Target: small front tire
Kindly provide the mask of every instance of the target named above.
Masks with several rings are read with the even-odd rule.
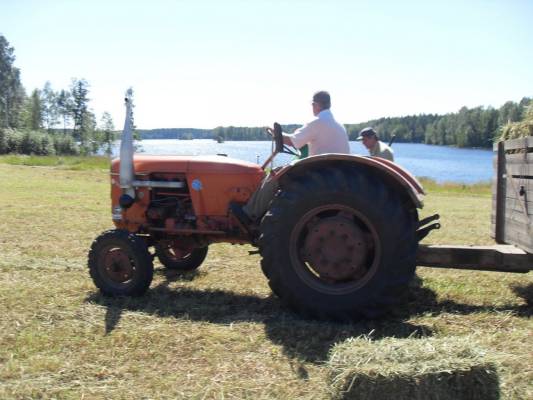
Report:
[[[143,239],[125,230],[111,230],[105,232],[93,241],[88,257],[88,265],[91,277],[96,285],[105,296],[141,296],[148,290],[153,278],[153,265],[152,258]]]
[[[160,242],[155,245],[155,249],[156,255],[161,263],[168,269],[175,270],[188,271],[197,269],[202,264],[206,257],[208,252],[208,246],[184,250],[173,246],[170,244]]]

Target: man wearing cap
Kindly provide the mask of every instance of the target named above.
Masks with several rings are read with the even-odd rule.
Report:
[[[314,94],[312,102],[313,115],[317,117],[307,124],[297,130],[292,134],[283,133],[283,138],[284,144],[292,146],[296,148],[301,148],[308,144],[309,156],[332,153],[350,154],[349,142],[345,128],[335,120],[330,110],[331,105],[331,101],[329,93],[325,91],[319,91]],[[242,207],[234,203],[230,205],[231,209],[234,214],[242,223],[246,225],[261,218],[267,210],[270,203],[279,187],[277,179],[273,179],[275,175],[271,173],[263,181],[260,188],[254,193],[246,205]]]
[[[394,161],[394,154],[392,148],[383,142],[379,140],[378,135],[372,127],[367,127],[360,131],[359,137],[355,140],[361,141],[365,147],[369,150],[370,156],[374,157],[378,157],[386,159],[390,161]]]

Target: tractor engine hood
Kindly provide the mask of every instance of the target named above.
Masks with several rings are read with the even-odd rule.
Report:
[[[209,174],[250,174],[263,176],[264,173],[260,166],[256,164],[223,156],[169,156],[141,155],[135,154],[133,158],[134,171],[136,175],[145,175],[153,173],[178,173],[182,174],[186,173]],[[116,158],[111,162],[111,173],[115,175],[119,173],[120,169],[120,159]]]

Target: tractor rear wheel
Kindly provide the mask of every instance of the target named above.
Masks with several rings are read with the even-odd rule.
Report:
[[[113,296],[140,296],[146,292],[153,278],[153,265],[152,258],[143,239],[125,230],[111,230],[105,232],[93,241],[88,257],[88,263],[90,274],[95,284],[104,295]]]
[[[197,269],[202,264],[206,257],[208,252],[208,246],[199,248],[183,249],[175,246],[171,243],[164,242],[160,242],[155,245],[155,251],[159,260],[167,269],[187,271]]]
[[[415,258],[418,244],[415,233],[418,216],[415,208],[406,206],[406,202],[395,190],[363,168],[352,167],[343,169],[337,168],[309,171],[285,184],[272,202],[270,209],[262,219],[259,246],[262,257],[262,268],[274,293],[280,297],[283,303],[304,316],[321,319],[350,320],[361,318],[375,318],[384,313],[387,309],[401,301],[415,270]]]

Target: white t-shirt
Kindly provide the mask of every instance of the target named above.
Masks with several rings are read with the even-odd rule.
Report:
[[[294,134],[288,136],[296,148],[300,148],[307,144],[309,145],[309,156],[330,153],[350,154],[348,138],[345,128],[335,120],[330,110],[326,109],[321,111],[313,121],[296,130]]]

